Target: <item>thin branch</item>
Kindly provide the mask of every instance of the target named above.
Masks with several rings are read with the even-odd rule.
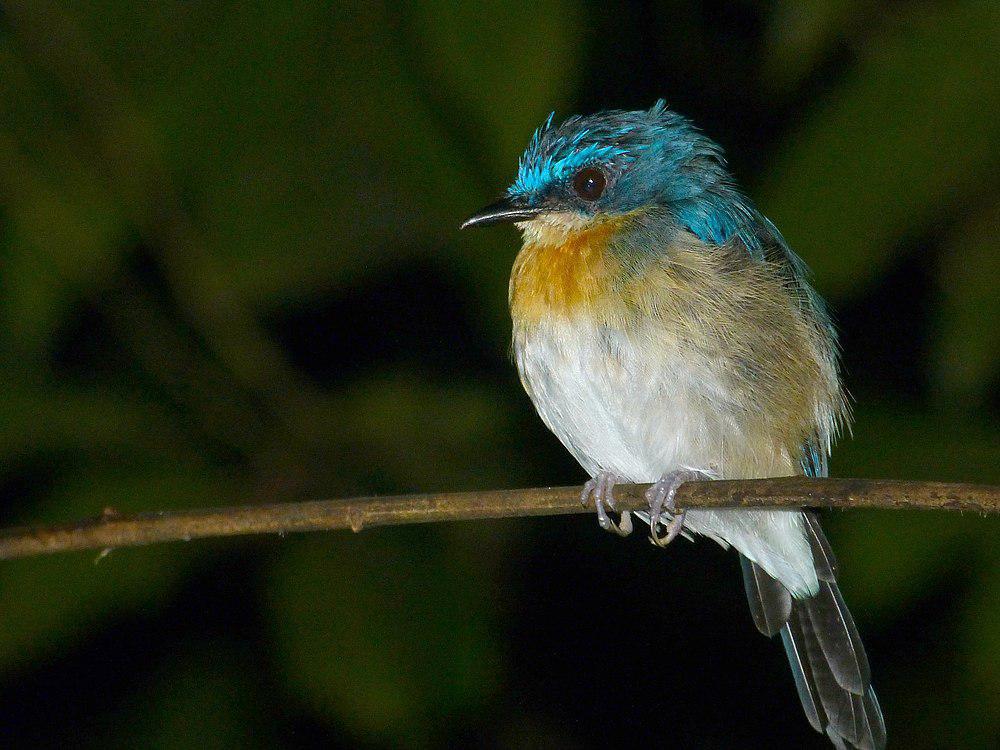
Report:
[[[348,529],[356,532],[369,527],[443,521],[556,515],[588,512],[580,503],[579,487],[558,487],[374,497],[122,515],[108,508],[99,517],[70,524],[0,530],[0,560],[76,550],[116,548],[211,537]],[[676,498],[679,509],[828,507],[846,509],[912,509],[969,511],[985,515],[1000,513],[1000,486],[886,480],[789,478],[692,482],[680,486]],[[637,510],[646,507],[643,492],[648,485],[618,485],[615,492],[620,510]]]

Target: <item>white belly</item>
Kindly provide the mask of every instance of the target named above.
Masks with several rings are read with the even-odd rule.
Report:
[[[719,478],[748,478],[791,474],[795,471],[788,454],[776,453],[749,466],[746,460],[745,404],[745,396],[726,392],[725,379],[714,364],[662,336],[613,329],[584,320],[553,318],[514,332],[514,352],[521,378],[540,416],[591,476],[607,470],[632,483],[654,482],[673,469],[686,468],[707,471]],[[686,518],[686,529],[734,546],[798,594],[814,591],[818,584],[799,512],[767,511],[690,511]]]
[[[664,351],[664,341],[654,344],[640,332],[628,334],[588,322],[553,319],[515,334],[515,357],[523,381],[542,419],[591,475],[608,470],[631,482],[653,482],[671,470],[682,468],[712,469],[721,476],[725,474],[727,436],[721,384],[713,379],[709,364],[692,363],[678,351]]]

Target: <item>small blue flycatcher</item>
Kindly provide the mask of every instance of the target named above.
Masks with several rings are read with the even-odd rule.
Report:
[[[509,288],[514,354],[522,382],[543,421],[590,474],[581,500],[595,503],[600,526],[625,536],[633,527],[628,511],[615,518],[615,482],[651,483],[648,512],[638,513],[657,545],[665,545],[681,534],[702,534],[740,553],[747,596],[755,625],[767,636],[781,634],[807,720],[839,748],[882,749],[887,737],[864,648],[837,586],[835,560],[815,516],[808,512],[773,510],[677,510],[673,499],[680,483],[696,479],[825,476],[831,441],[850,415],[840,380],[836,335],[822,302],[807,281],[807,270],[773,225],[736,186],[718,146],[660,100],[648,111],[611,111],[569,118],[556,127],[551,116],[535,133],[521,159],[516,179],[503,198],[469,218],[462,227],[512,222],[523,232],[523,246],[514,263]]]

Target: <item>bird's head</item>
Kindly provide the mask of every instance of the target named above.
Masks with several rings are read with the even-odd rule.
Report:
[[[552,115],[535,133],[520,160],[517,176],[504,197],[467,219],[462,228],[512,221],[529,234],[570,234],[601,223],[653,208],[684,207],[706,192],[729,181],[720,149],[683,117],[667,109],[662,99],[647,111],[607,111],[588,116],[574,116],[555,126]]]

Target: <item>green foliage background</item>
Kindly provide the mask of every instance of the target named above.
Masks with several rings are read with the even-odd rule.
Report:
[[[582,478],[536,421],[507,364],[506,280],[517,240],[503,230],[458,236],[457,222],[505,186],[528,135],[550,110],[647,105],[663,91],[648,69],[635,71],[643,99],[595,94],[592,72],[620,54],[641,65],[645,43],[687,76],[689,110],[726,95],[730,130],[719,133],[754,196],[816,273],[816,283],[838,311],[897,292],[898,269],[921,263],[930,282],[913,301],[913,314],[864,320],[866,335],[911,341],[912,357],[867,363],[845,339],[856,412],[854,432],[835,451],[834,474],[1000,482],[998,432],[1000,87],[996,73],[1000,12],[996,2],[774,2],[754,12],[758,41],[719,62],[713,52],[734,42],[717,30],[712,10],[663,1],[637,10],[558,0],[502,8],[439,0],[398,7],[376,3],[109,2],[3,3],[0,12],[0,457],[1,511],[7,524],[70,519],[99,513],[388,492],[574,482]],[[29,560],[0,564],[0,733],[27,746],[76,744],[120,747],[374,746],[474,743],[489,746],[588,746],[587,734],[515,699],[517,660],[507,623],[518,620],[520,563],[533,543],[559,546],[560,522],[544,521],[174,546]],[[829,518],[848,602],[890,657],[873,657],[895,747],[989,746],[1000,726],[1000,566],[995,519],[872,513]],[[310,320],[360,310],[392,311],[351,345],[332,347]],[[761,159],[739,112],[762,102],[782,113]],[[941,605],[949,616],[909,651],[906,621]],[[637,545],[607,541],[586,525],[571,532],[627,564]],[[114,659],[116,638],[145,641],[151,656],[137,666]],[[653,19],[647,39],[613,31]],[[704,557],[703,543],[686,557],[725,568],[729,558]],[[781,695],[787,722],[800,721],[791,693]],[[698,565],[677,588],[698,588]],[[720,604],[719,618],[744,605],[736,599]],[[750,81],[757,104],[739,98]],[[681,604],[672,625],[684,633]]]

